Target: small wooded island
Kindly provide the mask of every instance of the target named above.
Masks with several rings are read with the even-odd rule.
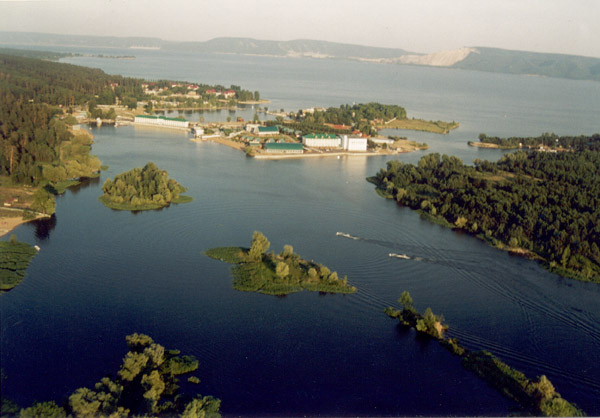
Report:
[[[456,338],[446,338],[445,332],[449,327],[443,323],[443,317],[435,315],[429,307],[422,316],[414,307],[412,298],[408,292],[404,290],[398,302],[403,306],[403,310],[397,310],[392,307],[387,307],[384,311],[389,317],[398,319],[403,326],[414,328],[418,333],[425,334],[439,341],[441,345],[455,355],[461,357],[463,367],[476,375],[505,396],[517,402],[526,413],[536,416],[585,416],[584,412],[561,396],[544,374],[535,380],[530,380],[521,372],[512,368],[487,351],[481,351],[473,352],[460,345]]]
[[[136,211],[157,209],[168,206],[172,203],[186,203],[192,201],[191,197],[180,195],[187,190],[173,179],[169,179],[168,172],[159,169],[154,163],[148,162],[143,168],[139,167],[115,176],[114,180],[107,179],[102,188],[104,194],[98,199],[107,207],[118,210],[127,210]]]
[[[285,245],[282,254],[267,253],[270,243],[262,233],[255,231],[253,235],[250,249],[239,247],[220,247],[208,250],[204,253],[209,257],[235,265],[232,269],[234,280],[233,286],[236,290],[274,295],[285,295],[304,290],[314,291],[326,293],[356,293],[356,287],[347,284],[347,277],[339,278],[337,273],[320,264],[302,259],[293,252],[293,246]]]
[[[10,240],[0,242],[0,292],[4,292],[10,290],[19,284],[24,278],[27,267],[37,253],[34,247],[26,243],[18,241],[15,235],[11,235]]]

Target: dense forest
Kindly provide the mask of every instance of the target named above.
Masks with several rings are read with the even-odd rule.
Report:
[[[139,167],[115,176],[114,180],[107,179],[102,188],[104,194],[99,198],[102,203],[111,208],[121,210],[144,210],[161,208],[172,203],[183,203],[191,201],[191,198],[179,195],[187,189],[169,177],[167,172],[158,168],[154,163],[148,162],[143,168]]]
[[[167,350],[147,335],[135,333],[126,337],[129,352],[125,356],[119,371],[109,377],[104,377],[90,389],[86,387],[80,388],[73,392],[64,403],[57,404],[53,401],[39,402],[27,408],[19,408],[16,404],[3,399],[2,410],[2,417],[42,417],[65,418],[111,417],[118,418],[130,416],[158,417],[215,418],[220,417],[220,400],[209,396],[198,395],[194,396],[180,392],[178,376],[191,373],[198,369],[199,362],[194,357],[180,354],[179,350]],[[187,381],[196,385],[200,380],[197,376],[189,376]]]
[[[537,148],[541,147],[553,149],[566,149],[576,151],[591,150],[600,151],[600,134],[596,134],[589,136],[582,135],[580,136],[559,136],[553,133],[545,133],[537,137],[512,137],[506,138],[494,137],[490,137],[481,132],[479,139],[481,143],[494,144],[501,148],[507,149],[526,148]]]
[[[380,193],[395,200],[400,204],[420,211],[425,215],[446,225],[472,233],[498,246],[541,258],[549,269],[563,275],[589,281],[600,282],[600,177],[597,172],[600,165],[600,152],[592,151],[553,153],[519,151],[504,156],[498,163],[476,160],[473,167],[465,165],[459,158],[436,154],[425,155],[416,166],[393,160],[374,177],[368,179],[377,185]]]

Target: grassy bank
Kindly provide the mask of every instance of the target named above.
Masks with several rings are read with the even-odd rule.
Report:
[[[450,131],[459,127],[459,123],[455,122],[433,121],[428,121],[421,119],[395,119],[395,120],[377,125],[377,129],[398,129],[420,131],[442,134],[448,134]]]

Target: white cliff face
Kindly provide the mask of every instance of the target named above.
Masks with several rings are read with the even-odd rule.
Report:
[[[439,66],[446,67],[451,66],[465,59],[472,53],[479,53],[475,48],[461,48],[460,49],[444,51],[425,55],[405,55],[396,59],[396,62],[407,64],[411,64],[435,66]]]

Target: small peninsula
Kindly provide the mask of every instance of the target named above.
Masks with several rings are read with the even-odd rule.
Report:
[[[271,243],[262,233],[255,231],[253,235],[250,249],[238,247],[217,247],[204,252],[208,257],[236,265],[231,269],[234,280],[233,286],[238,291],[256,292],[271,295],[285,295],[304,290],[328,293],[354,293],[357,289],[347,283],[347,277],[339,278],[337,272],[332,272],[323,265],[301,259],[299,255],[295,254],[291,245],[285,245],[282,254],[267,253]]]
[[[154,163],[148,162],[143,168],[139,167],[115,176],[114,180],[107,179],[102,188],[104,194],[98,198],[103,204],[111,209],[137,211],[158,209],[168,206],[172,203],[186,203],[192,201],[191,197],[180,195],[187,190],[173,179],[169,179],[168,172],[159,169]]]
[[[456,338],[446,338],[445,333],[449,326],[442,324],[443,317],[435,315],[430,308],[426,309],[425,314],[421,314],[414,308],[412,298],[408,292],[404,290],[398,302],[403,306],[403,310],[397,310],[392,307],[387,307],[384,311],[388,316],[399,320],[401,325],[415,329],[419,333],[426,335],[439,341],[441,345],[453,354],[462,358],[463,367],[472,372],[506,397],[518,403],[524,411],[535,416],[585,416],[584,412],[577,407],[561,397],[552,384],[544,374],[536,380],[530,380],[521,372],[512,368],[487,351],[481,351],[473,352],[460,345]]]
[[[17,241],[16,235],[11,235],[10,241],[0,241],[0,292],[4,292],[10,290],[20,284],[25,276],[26,270],[29,264],[37,253],[34,247],[26,243]]]
[[[157,343],[148,335],[135,333],[125,337],[129,350],[123,359],[122,365],[116,373],[107,375],[91,388],[83,387],[74,391],[64,403],[58,404],[54,401],[38,402],[27,408],[20,408],[12,402],[3,399],[2,416],[39,417],[51,417],[60,418],[69,416],[74,418],[97,417],[119,417],[136,416],[202,418],[219,418],[221,400],[209,396],[195,395],[180,393],[179,380],[177,376],[191,373],[198,369],[199,361],[191,356],[180,356],[179,350],[169,350]],[[187,380],[193,383],[201,381],[195,376],[190,376]]]

